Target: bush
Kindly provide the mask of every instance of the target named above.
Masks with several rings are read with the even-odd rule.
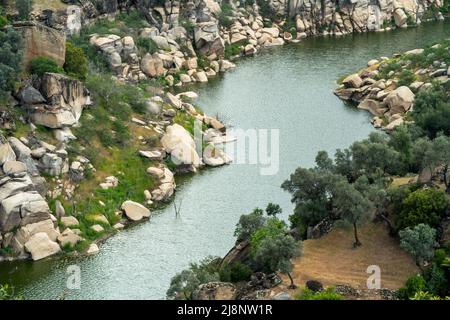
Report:
[[[6,27],[4,26],[8,25],[8,21],[6,17],[2,15],[0,15],[0,29]]]
[[[237,262],[229,266],[227,266],[221,269],[219,273],[220,275],[220,280],[224,282],[230,282],[235,283],[243,281],[248,281],[252,275],[253,271],[248,265],[238,262]]]
[[[428,136],[432,138],[436,137],[439,132],[443,132],[446,135],[450,135],[450,81],[448,83],[436,86],[431,89],[419,92],[415,98],[412,116],[417,125],[426,131]]]
[[[408,227],[413,227],[421,223],[429,225],[432,227],[438,227],[442,218],[443,218],[449,205],[449,201],[446,195],[443,191],[435,189],[419,189],[406,196],[399,207],[401,211],[397,212],[396,225],[399,230]]]
[[[18,11],[18,18],[21,20],[28,20],[31,12],[32,11],[33,1],[31,0],[16,0],[16,7]]]
[[[21,38],[19,34],[11,28],[6,29],[8,30],[2,31],[0,29],[0,44],[1,42],[0,51],[0,101],[6,98],[10,91],[14,88],[14,84],[17,77],[21,70],[21,60],[22,56],[21,47]]]
[[[30,72],[39,76],[41,76],[45,73],[49,72],[50,73],[64,73],[64,71],[55,61],[50,58],[42,56],[40,56],[32,59],[30,65]]]
[[[335,292],[334,288],[330,287],[322,291],[316,292],[313,291],[307,288],[306,288],[299,293],[295,295],[295,299],[298,300],[342,300],[342,295],[336,292]]]
[[[398,297],[401,299],[408,299],[414,296],[417,292],[424,291],[426,288],[426,282],[424,278],[420,275],[416,275],[411,277],[406,281],[405,286],[405,287],[399,289],[398,292]]]
[[[15,294],[14,289],[13,287],[7,284],[3,285],[0,284],[0,300],[21,300],[21,297]]]
[[[411,70],[405,69],[401,71],[397,85],[398,87],[403,86],[408,86],[413,82],[416,80],[416,76]]]
[[[85,80],[87,75],[88,69],[88,61],[84,52],[82,48],[76,46],[70,42],[66,42],[66,51],[64,69],[68,75],[72,76],[81,80]]]
[[[147,38],[139,37],[136,44],[139,49],[145,53],[149,53],[152,54],[156,52],[157,52],[158,48],[157,44],[152,40],[153,39]]]

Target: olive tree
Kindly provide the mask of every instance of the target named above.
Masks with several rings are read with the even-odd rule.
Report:
[[[193,295],[200,285],[206,283],[217,281],[220,281],[220,276],[213,266],[215,258],[209,257],[198,263],[194,263],[190,264],[189,268],[184,270],[172,277],[169,288],[166,294],[168,299],[184,299],[189,300],[193,299]]]
[[[411,229],[409,227],[404,229],[399,232],[400,238],[400,246],[406,251],[412,255],[415,260],[417,266],[422,270],[423,262],[429,261],[433,258],[434,254],[434,249],[437,244],[435,240],[436,236],[436,230],[429,226],[425,224],[420,224]]]
[[[335,190],[334,203],[335,209],[338,213],[336,214],[342,219],[353,226],[354,238],[354,247],[362,246],[362,244],[358,236],[358,226],[364,223],[372,216],[373,210],[372,204],[364,194],[359,191],[352,185],[347,182],[341,181],[334,186]]]
[[[293,268],[291,259],[301,255],[301,244],[297,243],[293,237],[281,231],[277,234],[265,237],[259,243],[254,252],[253,258],[257,264],[263,268],[267,272],[280,272],[288,275],[290,282],[289,288],[296,289],[291,273]]]

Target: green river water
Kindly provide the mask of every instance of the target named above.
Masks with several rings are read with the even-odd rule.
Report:
[[[182,201],[181,215],[177,218],[171,205],[155,213],[151,220],[119,233],[105,242],[97,255],[79,258],[62,257],[35,262],[4,263],[0,265],[0,282],[10,282],[20,294],[29,299],[56,299],[65,292],[68,266],[75,264],[81,269],[81,290],[66,290],[66,299],[163,299],[172,276],[187,266],[190,261],[197,261],[209,255],[221,256],[225,254],[234,243],[233,230],[240,215],[249,212],[256,206],[264,206],[269,202],[281,204],[286,218],[292,210],[289,195],[280,189],[280,185],[296,167],[313,165],[315,155],[320,149],[333,153],[336,148],[344,148],[356,140],[364,138],[373,130],[368,113],[346,106],[332,93],[338,77],[364,67],[368,60],[419,47],[450,36],[450,21],[423,24],[420,28],[346,36],[338,38],[324,37],[307,39],[298,44],[263,51],[255,57],[238,60],[236,69],[203,85],[191,88],[201,94],[198,103],[207,114],[217,115],[229,125],[244,129],[279,129],[280,143],[280,166],[276,175],[260,175],[260,166],[236,164],[207,170],[195,175],[177,178],[176,202]]]

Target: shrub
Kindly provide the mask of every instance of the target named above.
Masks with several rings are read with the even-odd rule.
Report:
[[[235,230],[234,234],[237,238],[237,241],[242,241],[250,239],[253,233],[254,233],[259,229],[265,225],[266,219],[263,214],[263,210],[255,208],[252,213],[245,215],[241,215],[241,216]]]
[[[30,72],[39,76],[41,76],[45,73],[47,72],[54,73],[64,73],[64,71],[55,61],[50,58],[42,56],[40,56],[32,59],[30,65]]]
[[[412,113],[412,117],[419,127],[425,130],[430,138],[434,138],[440,131],[447,135],[450,135],[450,83],[446,83],[438,86],[435,86],[431,89],[419,92],[415,98],[414,105],[414,109]]]
[[[143,52],[152,54],[156,52],[157,52],[158,48],[157,44],[152,40],[153,39],[147,38],[139,37],[136,43],[137,47],[143,51]]]
[[[0,44],[1,42],[0,51],[0,101],[6,98],[9,92],[13,89],[15,81],[17,77],[21,70],[21,59],[22,55],[21,48],[21,38],[19,34],[11,28],[6,29],[8,30],[2,31],[0,29]]]
[[[219,273],[220,275],[220,280],[224,282],[230,282],[235,283],[243,281],[248,281],[253,272],[253,271],[248,265],[238,262],[237,262],[229,266],[227,266],[221,269]]]
[[[425,261],[430,261],[433,257],[434,253],[434,249],[436,245],[436,230],[425,224],[419,224],[412,229],[410,228],[405,228],[399,232],[400,238],[400,244],[401,248],[411,254],[414,258],[418,267],[421,268]]]
[[[15,294],[14,289],[13,287],[7,284],[1,285],[0,283],[0,300],[19,300],[23,299],[19,296]]]
[[[298,300],[342,300],[342,295],[336,292],[334,288],[330,287],[322,291],[316,292],[313,291],[307,288],[306,288],[299,293],[295,295],[295,299]]]
[[[398,292],[398,297],[401,299],[408,299],[414,296],[417,292],[426,290],[426,282],[424,278],[420,275],[414,275],[407,280],[405,284],[405,287],[399,289]]]
[[[224,56],[227,60],[228,59],[234,56],[241,54],[242,50],[242,48],[241,47],[246,45],[249,43],[247,39],[234,43],[226,46],[224,52]]]
[[[189,268],[182,271],[174,276],[171,280],[170,286],[167,292],[167,299],[185,299],[189,300],[193,298],[193,294],[199,285],[206,283],[220,280],[220,277],[216,270],[214,260],[217,258],[209,257],[197,263],[190,264]]]
[[[444,216],[449,205],[449,200],[444,192],[436,189],[418,189],[405,197],[400,206],[400,212],[397,212],[396,225],[399,230],[408,227],[413,227],[419,224],[426,224],[436,228]]]
[[[29,18],[29,16],[32,10],[33,2],[32,0],[16,0],[16,7],[18,11],[18,18],[21,20],[28,20]]]
[[[0,15],[0,29],[5,27],[8,23],[8,21],[6,17],[2,15]]]
[[[70,42],[66,42],[66,51],[64,69],[68,75],[72,76],[81,80],[85,80],[88,70],[88,61],[84,52],[82,48],[76,46]]]
[[[401,72],[399,75],[399,79],[397,85],[398,87],[403,86],[408,86],[413,82],[416,80],[416,76],[411,70],[405,69],[401,71]]]

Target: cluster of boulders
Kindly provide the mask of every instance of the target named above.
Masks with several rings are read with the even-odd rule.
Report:
[[[369,111],[374,116],[371,122],[377,128],[381,128],[389,132],[405,122],[405,115],[413,109],[415,93],[432,87],[432,82],[443,83],[449,81],[450,67],[443,61],[435,61],[426,68],[419,68],[412,70],[418,79],[406,86],[404,85],[399,86],[397,85],[401,71],[410,68],[408,60],[408,56],[418,55],[423,53],[424,49],[415,49],[404,53],[404,55],[396,55],[394,58],[402,57],[400,61],[403,65],[400,71],[390,71],[385,79],[380,77],[380,71],[387,65],[389,58],[383,57],[378,60],[372,60],[368,62],[368,67],[357,73],[348,76],[343,80],[341,85],[336,89],[335,94],[343,100],[358,103],[358,108]]]
[[[31,254],[32,260],[38,260],[60,252],[61,248],[68,244],[75,245],[81,238],[72,234],[72,230],[65,230],[61,234],[57,223],[57,219],[51,212],[45,198],[45,180],[40,176],[31,157],[30,150],[21,141],[12,137],[7,140],[0,135],[0,247],[4,250],[11,250],[13,255],[23,259]]]
[[[438,0],[385,0],[374,2],[367,0],[343,1],[337,1],[326,0],[319,3],[313,0],[307,0],[303,1],[269,0],[269,5],[272,10],[282,16],[287,14],[295,20],[297,31],[313,35],[320,34],[329,34],[339,35],[357,32],[376,31],[389,30],[393,27],[406,27],[410,24],[420,24],[426,11],[432,8],[437,9],[442,6],[442,1]],[[442,13],[435,9],[435,18],[439,19],[443,19]],[[395,25],[391,26],[392,19]]]
[[[18,93],[17,97],[22,105],[28,110],[32,123],[55,129],[60,129],[55,134],[60,140],[69,140],[74,138],[70,131],[65,128],[75,125],[78,121],[82,113],[84,107],[91,104],[89,92],[85,87],[82,82],[57,73],[45,73],[43,76],[35,79],[34,83],[24,85]]]

